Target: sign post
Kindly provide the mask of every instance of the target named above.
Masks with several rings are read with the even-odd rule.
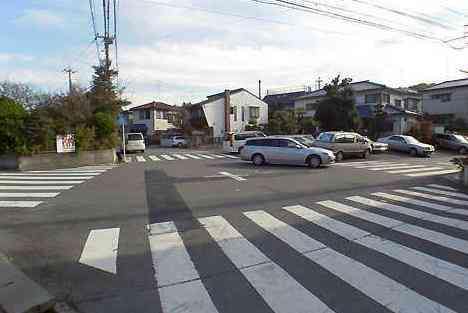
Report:
[[[123,158],[124,162],[127,162],[126,155],[125,137],[125,126],[123,122],[122,124],[122,140],[123,154]]]
[[[74,134],[67,134],[65,135],[57,135],[56,138],[56,143],[57,153],[66,153],[75,152],[75,139]]]

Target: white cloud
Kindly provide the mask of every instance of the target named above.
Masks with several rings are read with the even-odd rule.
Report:
[[[61,27],[65,25],[65,21],[63,17],[49,10],[41,9],[28,9],[19,17],[14,21],[19,25],[31,27],[52,28],[57,27]]]

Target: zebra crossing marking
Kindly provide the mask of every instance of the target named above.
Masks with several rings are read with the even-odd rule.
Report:
[[[378,171],[395,170],[403,169],[418,168],[423,168],[426,166],[424,165],[414,165],[404,164],[406,165],[392,166],[382,167],[374,168],[370,168],[369,170],[374,171]]]
[[[34,185],[42,185],[42,184],[46,185],[50,185],[63,183],[68,184],[80,184],[84,182],[84,180],[64,180],[60,181],[58,180],[54,181],[48,180],[50,181],[37,181],[19,180],[0,180],[0,184],[24,184],[29,185],[27,184]]]
[[[418,168],[414,169],[415,168],[411,169],[395,170],[386,172],[386,173],[395,174],[404,174],[408,173],[421,172],[421,169]],[[444,169],[440,167],[426,167],[422,170],[424,171],[428,171],[439,170]]]
[[[210,154],[210,156],[214,156],[213,157],[221,159],[221,158],[225,158],[225,156],[223,155],[214,154]]]
[[[188,158],[188,157],[178,154],[172,154],[173,156],[179,159],[183,160],[187,160]]]
[[[221,249],[240,271],[263,298],[275,313],[298,312],[334,312],[328,307],[321,300],[300,284],[293,278],[282,268],[272,261],[266,256],[254,245],[240,234],[234,227],[221,216],[213,216],[198,219],[211,236],[217,243]],[[279,282],[272,285],[272,281]]]
[[[378,224],[385,227],[428,241],[432,242],[441,246],[449,248],[464,253],[468,250],[468,241],[457,238],[438,232],[420,227],[387,217],[376,214],[371,212],[330,200],[327,200],[316,203],[318,204],[355,217]]]
[[[147,157],[153,161],[161,161],[161,159],[154,155],[150,155]]]
[[[216,313],[218,312],[201,280],[197,271],[173,222],[162,222],[148,225],[148,238],[150,246],[154,269],[160,295],[162,308],[164,313],[177,312],[181,307],[190,308],[190,312],[197,313]]]
[[[193,154],[184,154],[190,158],[194,159],[198,159],[198,160],[202,158]]]
[[[51,198],[55,197],[59,195],[59,193],[4,193],[0,192],[0,198],[22,198],[26,197],[33,198]]]
[[[468,205],[468,201],[454,199],[442,196],[433,195],[425,193],[418,192],[407,190],[403,190],[397,189],[399,190],[395,190],[395,192],[401,193],[418,197],[422,197],[428,199],[459,205]]]
[[[175,160],[175,158],[174,158],[169,155],[164,154],[159,156],[162,157],[164,159],[171,161]]]
[[[384,254],[387,256],[407,264],[431,275],[465,289],[468,289],[468,269],[413,249],[362,230],[358,228],[317,212],[305,207],[297,206],[294,210],[289,207],[282,208],[287,210],[315,224],[351,241]],[[356,238],[352,233],[361,233],[360,238]],[[309,211],[313,211],[312,215],[316,218],[310,218]]]
[[[258,225],[278,238],[311,260],[381,304],[395,312],[411,311],[417,303],[419,309],[425,312],[433,311],[440,309],[441,305],[419,294],[407,287],[371,268],[326,246],[322,250],[323,244],[308,236],[296,229],[265,212],[254,211],[243,213]],[[445,311],[450,312],[449,308],[444,308]]]
[[[451,191],[456,191],[458,190],[452,187],[443,185],[435,184],[430,184],[427,186],[441,189],[443,189]]]
[[[226,158],[235,159],[239,159],[239,157],[227,154],[223,154]]]
[[[41,204],[43,202],[41,201],[0,201],[0,208],[33,208]]]
[[[453,169],[449,170],[446,170],[429,172],[417,173],[409,174],[405,176],[416,177],[435,176],[440,175],[453,174],[458,173],[462,170],[458,169]]]
[[[37,173],[25,172],[23,173],[0,173],[0,178],[3,178],[7,176],[24,177],[42,177],[46,176],[49,177],[61,176],[65,177],[69,177],[84,176],[82,175],[89,176],[97,176],[101,174],[102,173],[87,173],[89,172],[83,173],[72,173],[74,172],[68,173]]]
[[[135,157],[137,161],[138,162],[146,162],[146,159],[142,156],[137,156]]]
[[[214,159],[214,157],[202,154],[199,154],[197,155],[203,158],[210,159]]]
[[[422,187],[413,187],[412,189],[434,193],[443,195],[461,198],[466,199],[468,199],[468,194],[461,193],[457,192],[455,192],[440,190],[432,188]]]
[[[41,186],[23,186],[19,185],[9,186],[1,186],[0,184],[0,190],[68,190],[74,187],[72,186],[74,185],[56,186],[51,186],[47,185]]]
[[[0,179],[9,179],[30,180],[52,180],[50,181],[59,180],[71,180],[82,179],[87,180],[95,177],[91,176],[0,176]]]
[[[79,263],[87,265],[113,274],[117,274],[116,260],[117,262],[117,254],[120,228],[109,228],[107,229],[101,229],[91,230],[87,238],[79,260]]]

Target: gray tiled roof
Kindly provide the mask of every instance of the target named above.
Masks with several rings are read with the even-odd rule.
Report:
[[[468,79],[460,79],[458,80],[446,81],[435,85],[431,87],[424,90],[424,91],[428,91],[432,90],[448,88],[453,88],[457,87],[468,86]]]

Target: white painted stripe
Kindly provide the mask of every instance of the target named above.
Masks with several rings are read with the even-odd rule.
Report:
[[[178,233],[174,222],[165,222],[148,225],[149,234],[148,236],[152,257],[156,280],[158,285],[161,302],[164,313],[177,312],[182,308],[194,313],[216,313],[217,311],[206,290],[185,247],[182,239]]]
[[[34,177],[45,176],[50,176],[52,177],[57,176],[61,176],[66,177],[64,176],[72,177],[85,175],[88,176],[97,176],[101,174],[102,173],[35,173],[25,172],[23,173],[0,173],[0,179],[6,176]]]
[[[137,156],[135,157],[138,162],[146,162],[146,159],[142,156]]]
[[[407,224],[397,220],[382,216],[363,210],[333,201],[320,201],[318,204],[341,212],[347,214],[369,221],[397,231],[435,243],[439,245],[465,253],[468,251],[468,241],[457,238],[438,232],[426,229],[415,225]]]
[[[354,162],[342,163],[338,163],[335,165],[344,166],[353,166],[358,165],[356,166],[363,165],[373,164],[384,163],[388,163],[384,161],[363,161],[361,162]]]
[[[414,187],[411,189],[433,193],[449,196],[465,199],[468,199],[468,194],[463,193],[455,192],[440,190],[432,188],[422,187]]]
[[[216,154],[210,154],[210,156],[212,156],[216,158],[225,158],[225,156]]]
[[[468,222],[462,220],[440,216],[422,211],[416,210],[401,206],[379,201],[374,200],[363,197],[357,196],[352,196],[345,199],[376,208],[398,213],[433,222],[465,230],[468,230]]]
[[[80,257],[79,263],[87,265],[110,273],[116,274],[116,262],[120,228],[109,228],[107,229],[101,229],[91,230],[89,234]]]
[[[0,201],[0,208],[20,207],[26,207],[30,208],[35,207],[42,203],[41,201]]]
[[[191,154],[184,154],[188,157],[194,159],[201,159],[201,157]]]
[[[179,159],[183,160],[187,160],[188,158],[185,156],[178,154],[173,154],[173,156]]]
[[[450,170],[437,171],[420,173],[411,174],[407,174],[406,176],[413,177],[417,177],[434,176],[450,174],[458,173],[462,170],[456,169],[452,169]]]
[[[365,167],[369,170],[380,170],[381,168],[386,169],[384,168],[389,168],[398,167],[396,168],[403,167],[407,167],[412,165],[405,163],[394,163],[392,164],[386,164],[382,166],[383,165],[374,165],[369,167]]]
[[[391,170],[405,169],[416,168],[422,168],[426,166],[424,165],[408,165],[404,166],[392,166],[386,167],[372,168],[368,170],[374,171]]]
[[[224,154],[225,157],[232,159],[239,159],[239,157],[227,154]]]
[[[15,185],[17,186],[0,186],[0,190],[67,190],[72,188],[74,186],[45,186],[47,185],[41,186],[19,186]]]
[[[419,169],[413,169],[397,170],[385,172],[387,173],[394,174],[411,173],[416,172],[429,171],[443,169],[440,167],[425,167],[427,168]]]
[[[198,219],[204,226],[223,251],[262,297],[275,313],[306,312],[334,312],[318,298],[300,284],[283,269],[273,262],[237,231],[223,218],[219,216]]]
[[[74,177],[66,176],[0,176],[0,179],[7,179],[28,180],[71,180],[82,179],[86,180],[94,178],[93,176],[72,176]]]
[[[32,198],[48,198],[55,197],[59,195],[59,193],[4,193],[0,192],[0,198],[21,198],[25,197]]]
[[[174,160],[176,159],[168,155],[163,154],[165,155],[161,155],[159,156],[167,160]]]
[[[203,158],[209,159],[213,159],[215,158],[207,155],[201,154],[199,154],[197,155]]]
[[[153,161],[160,161],[161,159],[154,155],[149,155],[148,158],[149,158]]]
[[[386,193],[379,192],[377,193],[373,193],[372,195],[399,202],[411,204],[429,208],[436,210],[458,214],[464,215],[468,216],[468,210],[457,209],[453,207],[442,205],[424,201],[418,200],[412,198],[404,197],[397,195],[390,194]]]
[[[53,171],[30,171],[27,173],[42,173],[59,174],[63,174],[76,173],[85,175],[90,174],[101,174],[107,171],[108,170],[72,170],[55,170]]]
[[[451,191],[457,191],[457,189],[452,187],[443,185],[435,184],[429,184],[428,186],[436,188],[443,189]]]
[[[329,271],[334,275],[348,283],[384,306],[395,312],[407,312],[412,311],[416,306],[423,312],[438,311],[442,308],[448,313],[450,310],[431,300],[413,291],[407,287],[378,272],[367,266],[329,248],[323,249],[323,244],[315,240],[287,224],[280,221],[266,212],[258,211],[244,213],[245,215],[264,229],[280,239],[293,248],[317,264]]]
[[[420,197],[432,200],[454,204],[461,205],[467,205],[468,203],[467,201],[450,198],[442,196],[440,196],[424,193],[413,191],[407,190],[403,190],[397,189],[399,190],[393,190],[396,192],[406,194],[408,195]]]
[[[468,269],[459,266],[405,246],[378,236],[373,235],[358,228],[334,219],[322,214],[314,212],[313,214],[321,218],[308,219],[307,211],[312,209],[302,207],[302,211],[289,211],[343,237],[366,247],[377,251],[425,272],[431,275],[465,289],[468,289]],[[357,240],[349,234],[361,232],[366,235]],[[350,233],[349,228],[355,229]],[[304,215],[302,212],[306,212]]]
[[[248,180],[240,176],[238,176],[228,172],[219,172],[219,174],[229,177],[237,181],[245,181]]]
[[[366,169],[378,167],[388,166],[392,166],[399,163],[395,162],[384,162],[382,163],[381,163],[365,165],[354,166],[354,168],[359,169]]]
[[[0,180],[0,184],[18,184],[23,185],[21,184],[28,185],[35,185],[46,184],[50,184],[50,185],[63,183],[66,184],[79,184],[84,182],[83,180],[71,181],[72,180],[62,181],[33,181],[13,180]]]

